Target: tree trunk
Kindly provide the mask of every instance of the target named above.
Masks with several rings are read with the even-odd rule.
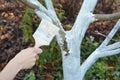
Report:
[[[71,30],[67,32],[66,33],[66,38],[67,46],[69,50],[68,54],[69,53],[68,57],[67,55],[66,57],[64,51],[62,51],[63,53],[62,52],[63,57],[62,55],[63,59],[62,57],[63,61],[63,66],[64,76],[64,80],[82,80],[84,75],[80,74],[81,72],[80,61],[81,63],[80,58],[80,46],[83,38],[88,27],[91,22],[93,22],[94,18],[92,16],[90,12],[93,11],[97,2],[97,0],[84,0],[83,6],[82,7],[76,20],[72,29],[73,30]],[[86,4],[86,3],[88,3],[87,7]]]

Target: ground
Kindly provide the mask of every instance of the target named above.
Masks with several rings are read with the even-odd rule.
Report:
[[[25,12],[25,6],[23,4],[11,1],[8,1],[4,3],[1,3],[5,1],[0,0],[0,68],[2,69],[7,64],[9,60],[15,56],[19,51],[27,47],[35,45],[34,44],[34,42],[30,41],[28,41],[26,42],[23,37],[24,36],[23,34],[23,30],[18,26],[23,23],[21,21],[21,20]],[[92,23],[87,31],[86,36],[94,38],[94,40],[98,41],[98,42],[104,39],[105,37],[101,36],[103,35],[98,35],[96,31],[98,31],[103,34],[106,35],[108,34],[114,25],[117,20],[112,20],[114,21],[105,21]],[[112,6],[113,9],[105,8],[101,8],[102,5],[101,4],[97,5],[97,7],[95,9],[95,13],[110,13],[115,12],[117,11],[113,8],[116,8],[116,4],[115,2]],[[18,80],[24,77],[25,73],[29,72],[31,70],[25,70],[23,71],[22,71],[17,75],[16,80]],[[36,66],[31,69],[32,70],[37,74],[37,77],[40,77],[40,75],[39,71],[38,71]],[[67,21],[67,25],[71,24],[70,23],[70,21]],[[117,5],[119,6],[118,2]],[[104,7],[106,7],[105,5]],[[48,75],[49,77],[49,74]]]

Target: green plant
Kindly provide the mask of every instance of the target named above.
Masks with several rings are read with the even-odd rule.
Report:
[[[81,48],[81,53],[82,57],[81,58],[83,62],[90,54],[91,53],[96,49],[97,46],[98,48],[99,43],[95,41],[93,41],[89,38],[87,37],[86,36],[83,40]]]
[[[87,72],[85,76],[85,80],[120,80],[119,76],[120,76],[119,68],[120,66],[120,57],[119,55],[115,55],[113,56],[107,57],[99,59]],[[91,52],[95,50],[97,46],[98,48],[99,44],[100,43],[93,41],[91,41],[91,39],[87,37],[86,36],[83,40],[83,42],[81,48],[82,61],[83,61],[89,56]],[[117,37],[116,37],[117,39],[119,38]]]
[[[28,75],[27,73],[23,80],[36,80],[34,72],[30,72]]]
[[[39,68],[39,71],[43,74],[49,73],[49,74],[53,76],[53,79],[58,78],[56,79],[61,80],[63,77],[62,71],[62,67],[61,60],[62,62],[62,57],[60,53],[60,49],[58,45],[57,44],[56,39],[55,39],[51,42],[50,46],[46,46],[40,47],[43,49],[43,53],[41,55],[40,53],[40,58],[37,62],[36,64]],[[42,80],[47,80],[43,78]]]
[[[120,41],[120,28],[117,33],[115,35],[113,39],[113,41],[117,42]]]
[[[120,76],[119,67],[117,66],[120,66],[119,61],[120,57],[115,55],[115,56],[108,57],[100,59],[90,68],[86,74],[85,79],[96,80],[119,80],[120,79],[119,76]],[[112,59],[113,60],[110,59],[111,57]]]
[[[33,37],[31,36],[33,32],[33,27],[32,29],[33,25],[33,21],[34,11],[30,8],[26,7],[25,13],[22,19],[22,25],[21,23],[20,28],[24,29],[23,30],[24,36],[25,41],[27,41],[31,39]]]
[[[60,21],[62,21],[66,19],[65,12],[63,9],[63,8],[62,4],[53,4],[58,8],[55,8],[56,13]]]

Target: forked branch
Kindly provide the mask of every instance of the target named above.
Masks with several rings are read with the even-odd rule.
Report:
[[[81,66],[81,70],[82,78],[86,72],[99,58],[108,56],[115,55],[120,53],[120,42],[117,42],[113,44],[109,45],[108,44],[109,42],[113,37],[120,27],[120,20],[118,20],[118,21],[112,30],[103,42],[91,55],[87,58]]]
[[[31,8],[35,10],[38,10],[45,14],[52,19],[53,23],[58,26],[61,30],[63,33],[64,31],[63,27],[62,27],[60,22],[56,16],[54,11],[54,14],[50,12],[49,13],[49,9],[48,11],[38,0],[20,0],[20,1]],[[52,4],[53,3],[49,1],[49,2],[50,4],[51,3],[50,5],[49,3],[49,6],[48,5],[48,1],[46,4],[47,4],[47,8],[48,6],[49,8],[48,9],[52,8],[52,6],[51,8]],[[52,11],[53,11],[53,10],[52,9]]]

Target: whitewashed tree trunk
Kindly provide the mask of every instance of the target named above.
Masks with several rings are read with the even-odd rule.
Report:
[[[56,35],[57,41],[61,49],[62,54],[63,68],[64,80],[82,80],[84,78],[85,74],[87,71],[99,58],[112,55],[119,54],[120,52],[120,42],[115,43],[110,45],[108,45],[109,42],[117,31],[119,29],[120,25],[120,20],[119,20],[113,29],[100,46],[81,64],[80,51],[81,44],[82,40],[84,37],[86,31],[91,23],[96,21],[99,20],[105,20],[109,19],[108,17],[104,19],[104,17],[99,17],[102,15],[93,14],[94,9],[97,3],[97,0],[84,0],[83,3],[83,4],[80,10],[76,20],[71,30],[69,31],[65,31],[62,26],[59,20],[56,15],[53,5],[51,0],[45,0],[46,5],[47,9],[37,0],[20,0],[24,3],[28,5],[34,9],[36,14],[42,19],[48,20],[49,21],[56,25],[60,28],[59,34]],[[120,18],[120,16],[118,13],[117,18]],[[115,18],[114,16],[113,18]]]

